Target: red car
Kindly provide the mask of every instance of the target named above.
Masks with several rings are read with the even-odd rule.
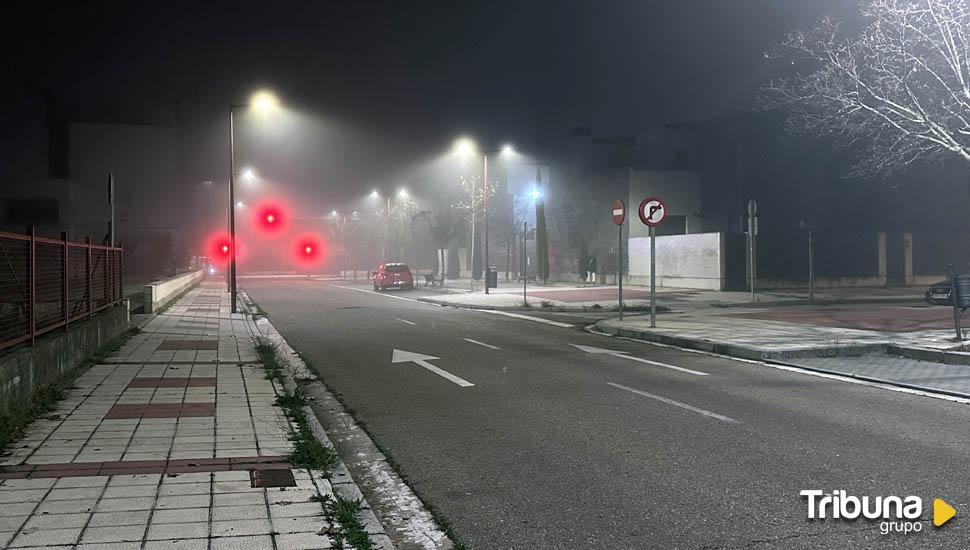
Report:
[[[374,290],[385,290],[389,288],[397,288],[414,289],[414,281],[412,273],[408,265],[401,263],[388,263],[382,265],[373,274],[373,282]]]

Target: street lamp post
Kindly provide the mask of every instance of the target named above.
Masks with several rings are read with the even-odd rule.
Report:
[[[278,104],[276,98],[268,92],[263,91],[255,94],[249,104],[229,104],[229,201],[229,230],[230,238],[229,253],[230,257],[229,268],[229,288],[232,313],[237,313],[237,276],[235,218],[235,211],[234,178],[235,174],[234,161],[234,109],[251,106],[263,111],[268,111],[276,108]]]
[[[237,313],[236,248],[235,219],[234,172],[234,118],[233,109],[239,105],[230,105],[229,110],[229,177],[228,181],[229,185],[229,212],[230,254],[229,274],[229,285],[231,308],[231,313]]]
[[[489,247],[488,242],[489,238],[488,223],[489,218],[488,213],[489,188],[488,179],[488,152],[482,154],[483,164],[483,212],[484,236],[483,241],[485,285],[484,292],[489,295],[488,275],[489,271]],[[477,210],[475,203],[475,186],[473,177],[472,181],[471,204],[471,266],[472,274],[474,273],[475,247],[476,214]],[[456,142],[455,149],[457,153],[464,157],[476,149],[473,142],[466,138],[461,138]],[[510,156],[515,153],[511,145],[504,145],[499,152],[502,156]],[[471,283],[473,291],[474,280],[472,276]]]

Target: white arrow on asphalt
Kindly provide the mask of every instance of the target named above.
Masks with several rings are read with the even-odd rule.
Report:
[[[440,368],[431,364],[427,361],[439,359],[438,357],[402,350],[394,349],[392,355],[392,364],[413,362],[423,367],[428,370],[437,374],[462,387],[471,387],[475,385]]]
[[[698,371],[641,358],[628,355],[629,352],[612,350],[602,348],[573,344],[570,345],[585,352],[593,354],[605,354],[656,366],[672,369],[694,375],[703,376],[709,375],[707,373]]]

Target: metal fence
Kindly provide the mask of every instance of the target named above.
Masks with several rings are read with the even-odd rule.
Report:
[[[91,244],[89,238],[83,243],[69,242],[63,232],[61,240],[38,237],[31,230],[29,235],[0,232],[0,350],[25,342],[32,345],[37,336],[62,327],[122,302],[122,265],[123,257],[122,248]]]

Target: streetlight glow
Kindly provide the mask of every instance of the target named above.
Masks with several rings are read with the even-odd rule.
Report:
[[[376,199],[380,197],[380,193],[376,190],[374,190],[370,193],[369,197],[372,199]]]
[[[455,153],[463,158],[467,157],[475,152],[476,148],[475,144],[470,138],[460,138],[455,142],[454,149]]]
[[[405,199],[408,198],[408,194],[406,189],[401,189],[398,193],[398,197],[401,199]]]
[[[250,167],[245,167],[241,173],[242,178],[247,180],[251,180],[255,179],[256,175],[255,170]]]
[[[336,217],[338,214],[339,213],[335,210],[332,210],[330,214],[332,217]]]
[[[238,208],[244,208],[245,206],[244,202],[242,201],[237,201],[234,205]]]
[[[268,91],[259,91],[254,94],[251,99],[250,104],[257,112],[265,113],[279,109],[279,102],[275,95]]]
[[[506,144],[502,146],[501,150],[501,154],[506,157],[511,156],[515,154],[515,150],[513,146],[510,144]]]

